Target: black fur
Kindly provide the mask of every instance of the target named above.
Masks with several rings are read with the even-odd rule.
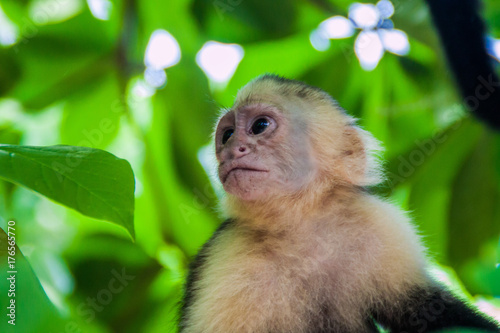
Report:
[[[218,228],[212,236],[202,247],[189,266],[189,270],[185,285],[184,296],[181,305],[181,314],[179,324],[179,331],[181,332],[185,327],[188,320],[186,312],[186,309],[192,304],[193,300],[194,289],[193,287],[196,281],[200,280],[200,273],[206,260],[207,252],[210,246],[214,243],[215,239],[219,236],[221,232],[229,227],[233,224],[233,219],[226,219]]]
[[[393,300],[387,304],[382,304],[380,308],[374,312],[373,318],[384,326],[390,329],[390,332],[401,333],[421,333],[460,327],[482,329],[486,332],[500,332],[500,330],[496,323],[484,315],[473,309],[464,302],[440,286],[434,286],[425,288],[417,287],[403,299]]]
[[[500,129],[500,81],[493,68],[492,60],[487,54],[485,42],[486,29],[479,12],[479,2],[475,0],[427,0],[436,27],[439,33],[450,65],[462,94],[464,104],[472,111],[474,115],[496,129]]]

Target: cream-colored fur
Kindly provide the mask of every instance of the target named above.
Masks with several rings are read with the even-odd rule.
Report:
[[[362,332],[367,312],[383,300],[392,300],[408,292],[410,287],[427,284],[424,248],[408,217],[396,207],[387,202],[360,190],[359,186],[377,184],[381,179],[378,165],[372,153],[379,146],[370,135],[354,125],[354,121],[324,92],[310,88],[299,95],[303,85],[294,83],[280,84],[272,80],[255,80],[239,92],[234,109],[243,104],[258,102],[274,103],[296,121],[307,121],[306,127],[319,171],[304,189],[279,199],[254,203],[244,202],[228,194],[225,202],[227,214],[236,219],[235,223],[219,234],[207,250],[205,263],[200,270],[199,280],[193,285],[193,301],[186,314],[189,319],[183,332],[203,333],[238,332],[307,332],[311,324],[321,319],[319,315],[326,310],[336,329],[348,332]]]
[[[203,270],[194,304],[189,310],[190,323],[184,332],[266,332],[273,331],[288,332],[306,332],[307,325],[321,310],[318,306],[326,303],[331,311],[331,318],[337,318],[337,324],[349,331],[358,332],[365,312],[378,301],[388,299],[397,299],[399,295],[404,295],[409,287],[426,283],[423,249],[414,229],[406,216],[393,206],[379,199],[365,195],[358,198],[346,197],[313,220],[305,221],[298,217],[294,220],[280,221],[284,229],[274,230],[260,239],[258,233],[266,228],[259,223],[260,229],[254,231],[252,221],[242,221],[222,235],[209,250],[206,265]]]

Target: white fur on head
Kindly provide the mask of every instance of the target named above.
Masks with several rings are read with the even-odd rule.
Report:
[[[263,96],[280,96],[297,104],[300,114],[295,118],[305,122],[306,128],[321,169],[326,172],[325,176],[336,183],[345,183],[360,186],[369,186],[379,184],[383,179],[378,154],[382,149],[378,141],[368,132],[361,129],[356,123],[355,119],[347,114],[329,94],[318,88],[310,86],[304,83],[272,75],[263,75],[251,81],[238,92],[235,103],[235,107],[257,100]]]

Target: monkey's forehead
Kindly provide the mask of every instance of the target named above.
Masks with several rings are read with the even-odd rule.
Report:
[[[277,97],[279,96],[288,99],[295,99],[304,100],[310,102],[332,102],[333,98],[323,90],[317,87],[311,86],[299,81],[291,80],[276,76],[270,75],[264,75],[253,80],[239,90],[236,99],[236,103],[250,99],[254,96],[257,95],[263,96],[270,95]]]
[[[286,109],[287,100],[281,96],[273,94],[251,94],[253,95],[248,95],[243,99],[236,99],[235,104],[228,110],[235,111],[239,111],[244,109],[253,108],[263,108],[272,107],[277,109],[281,111],[285,111]]]
[[[256,99],[246,100],[239,103],[235,103],[232,108],[225,108],[220,111],[219,118],[219,122],[222,118],[233,117],[239,114],[248,113],[263,112],[276,113],[285,115],[291,112],[285,105],[280,104],[275,101],[262,98],[254,98]]]
[[[219,120],[230,112],[237,113],[247,107],[255,105],[269,105],[277,109],[281,114],[288,115],[299,115],[305,113],[313,113],[317,108],[326,109],[332,109],[333,113],[347,114],[329,94],[319,88],[311,86],[301,82],[278,77],[265,75],[251,81],[239,90],[233,106],[229,108],[222,109],[219,115]]]

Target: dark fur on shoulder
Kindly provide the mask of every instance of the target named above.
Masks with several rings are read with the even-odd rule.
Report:
[[[374,310],[374,319],[393,332],[411,332],[420,333],[431,332],[446,328],[481,328],[489,332],[500,332],[499,327],[489,318],[467,305],[466,302],[458,298],[441,286],[436,285],[425,288],[421,287],[415,287],[402,299],[394,300],[389,304],[385,304],[378,310]]]

